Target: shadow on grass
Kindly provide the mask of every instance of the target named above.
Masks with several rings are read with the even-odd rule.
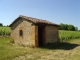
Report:
[[[63,42],[65,43],[53,43],[55,44],[49,43],[44,46],[39,48],[48,49],[58,49],[69,50],[73,49],[78,46],[80,46],[78,44],[74,44]]]

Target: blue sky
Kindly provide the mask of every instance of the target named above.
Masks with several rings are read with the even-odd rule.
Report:
[[[47,20],[57,24],[63,23],[67,24],[71,24],[78,27],[80,30],[80,25],[79,27],[80,21],[80,0],[0,0],[0,23],[3,23],[3,25],[8,25],[13,21],[20,15],[28,16],[41,19]]]

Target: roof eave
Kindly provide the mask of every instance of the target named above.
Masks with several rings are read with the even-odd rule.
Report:
[[[19,18],[22,18],[20,17],[16,18],[9,26],[10,27],[17,21],[18,21]]]

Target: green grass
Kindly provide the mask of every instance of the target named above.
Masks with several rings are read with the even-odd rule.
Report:
[[[11,39],[9,38],[0,38],[0,60],[8,60],[18,56],[23,54],[26,53],[26,49],[22,47],[15,45],[14,46],[11,42],[10,44]]]
[[[44,51],[45,54],[46,48],[45,50],[41,48],[37,48],[36,50],[36,48],[32,48],[20,46],[12,43],[10,42],[12,41],[11,38],[7,37],[2,37],[4,38],[0,38],[0,60],[10,60],[16,57],[26,55],[24,54],[32,55],[36,52],[39,53],[37,52]],[[40,56],[35,56],[34,60],[36,57],[36,59]],[[31,57],[30,59],[32,59]],[[47,50],[48,50],[48,49],[47,48]],[[26,57],[26,59],[27,59],[27,58]]]
[[[14,44],[10,42],[12,40],[9,38],[0,38],[0,60],[24,60],[22,59],[27,60],[39,60],[37,59],[42,60],[79,60],[80,54],[80,39],[73,39],[67,42],[68,43],[64,42],[66,43],[54,44],[49,44],[43,47],[36,48],[32,48],[20,46]]]

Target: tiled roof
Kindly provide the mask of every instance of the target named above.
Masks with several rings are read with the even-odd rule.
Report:
[[[46,20],[39,19],[26,16],[21,15],[17,18],[23,18],[36,24],[44,24],[53,25],[60,26],[57,24],[55,24]],[[10,26],[11,26],[15,23],[17,19],[11,23]]]

